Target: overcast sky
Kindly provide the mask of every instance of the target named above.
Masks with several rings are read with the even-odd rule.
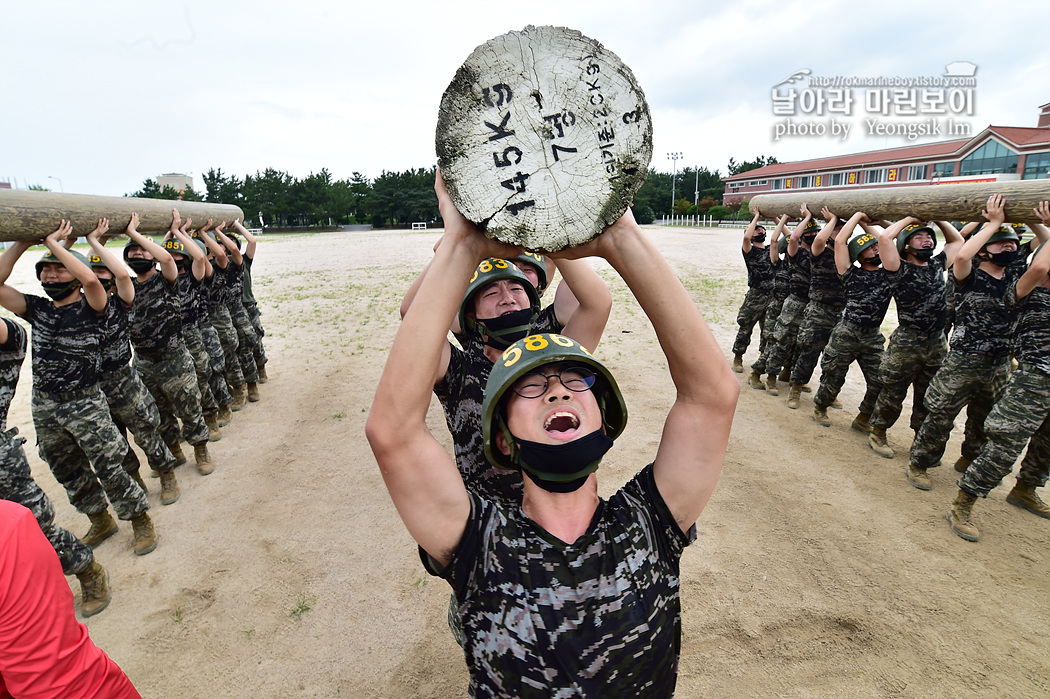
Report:
[[[709,3],[672,0],[579,2],[574,0],[513,2],[346,0],[339,2],[116,1],[70,2],[0,0],[0,97],[0,180],[78,193],[120,195],[140,189],[143,180],[168,172],[192,173],[197,189],[204,189],[202,174],[214,166],[239,177],[271,166],[300,178],[326,167],[338,179],[434,164],[434,129],[440,97],[459,66],[476,46],[495,36],[530,24],[567,26],[603,43],[632,68],[646,95],[653,116],[655,169],[671,172],[670,151],[684,153],[677,167],[698,165],[726,172],[726,161],[770,154],[784,161],[909,144],[905,138],[865,135],[857,104],[853,109],[855,129],[846,143],[829,136],[775,140],[771,89],[795,71],[809,69],[815,77],[941,76],[950,62],[967,61],[977,65],[974,116],[962,118],[976,134],[988,124],[1035,127],[1039,105],[1050,102],[1050,4],[1044,2],[915,2],[745,1]]]

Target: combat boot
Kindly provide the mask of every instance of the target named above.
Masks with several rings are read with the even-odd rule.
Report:
[[[247,382],[247,400],[250,402],[257,402],[260,400],[260,396],[257,382]]]
[[[975,542],[979,541],[979,529],[971,522],[972,508],[977,498],[961,489],[946,516],[950,524],[952,531],[965,540]]]
[[[180,490],[173,467],[160,471],[161,485],[162,490],[161,495],[161,505],[167,505],[172,504],[178,500],[180,496]]]
[[[1028,484],[1024,484],[1018,481],[1006,498],[1006,501],[1011,504],[1022,508],[1038,516],[1045,518],[1050,519],[1050,508],[1038,495],[1035,491],[1035,486]]]
[[[760,390],[764,389],[764,385],[761,374],[753,369],[748,379],[748,385],[755,389]]]
[[[870,423],[870,414],[858,413],[858,414],[851,424],[851,428],[857,431],[868,433],[872,432],[872,427]]]
[[[790,367],[784,367],[781,371],[778,377],[780,381],[786,382],[790,381]]]
[[[218,422],[218,412],[209,413],[204,415],[204,419],[209,431],[209,442],[215,442],[222,439],[222,434]]]
[[[230,392],[233,398],[233,402],[229,406],[231,411],[236,412],[244,409],[246,402],[246,391],[244,383],[236,386],[232,386]]]
[[[887,443],[885,429],[881,428],[872,427],[868,439],[868,443],[870,447],[876,454],[888,459],[894,457],[894,451]]]
[[[954,468],[957,472],[964,473],[966,472],[972,460],[964,456],[960,456],[960,458],[954,463]]]
[[[812,391],[811,387],[807,384],[802,384],[800,387],[801,392],[806,393],[811,393]]]
[[[81,610],[82,616],[86,618],[99,613],[107,607],[111,598],[108,583],[108,573],[102,565],[97,562],[93,562],[86,570],[76,574],[81,584],[82,599]]]
[[[909,460],[906,470],[906,478],[915,488],[926,491],[931,490],[931,482],[926,468],[919,467]]]
[[[777,385],[777,377],[773,374],[768,374],[765,385],[765,391],[768,395],[777,396],[779,393]]]
[[[814,406],[814,415],[813,417],[814,421],[823,426],[828,427],[832,424],[826,412],[827,409],[819,406]]]
[[[743,367],[742,360],[743,358],[741,354],[735,354],[732,364],[732,370],[736,373],[743,373]]]
[[[141,476],[140,472],[137,468],[136,470],[127,472],[129,475],[136,484],[142,489],[143,493],[147,493],[148,491],[147,487]]]
[[[134,536],[134,553],[137,555],[145,555],[153,551],[157,545],[157,538],[153,524],[147,512],[144,512],[131,520],[133,526]]]
[[[169,450],[175,460],[174,466],[180,466],[186,463],[187,459],[181,447],[180,441],[173,444],[167,444]]]
[[[796,383],[792,383],[790,389],[789,397],[787,403],[787,407],[791,409],[797,409],[799,406],[799,402],[801,395],[802,386]]]
[[[217,419],[217,424],[220,428],[228,425],[232,420],[232,412],[228,403],[227,405],[218,406]]]
[[[257,365],[258,379],[258,383],[263,384],[267,383],[268,379],[265,368],[265,364]]]
[[[215,465],[208,451],[208,447],[206,442],[200,444],[194,445],[194,450],[197,468],[199,475],[208,475],[214,471]]]
[[[828,406],[833,409],[840,410],[843,408],[842,404],[837,398]]]
[[[107,509],[97,513],[93,513],[88,515],[91,522],[91,526],[87,534],[80,539],[83,543],[93,549],[100,543],[113,535],[118,531],[118,527],[117,523],[110,514]]]

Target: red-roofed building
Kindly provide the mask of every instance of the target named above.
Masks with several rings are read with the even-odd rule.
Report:
[[[754,195],[804,189],[844,190],[859,187],[864,189],[937,184],[1047,178],[1050,171],[1050,103],[1041,106],[1037,128],[989,126],[974,137],[771,165],[725,178],[726,188],[723,205],[751,199]]]

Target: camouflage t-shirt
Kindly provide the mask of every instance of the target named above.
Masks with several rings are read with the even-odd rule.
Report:
[[[199,280],[193,275],[192,270],[187,270],[179,275],[177,286],[180,301],[182,325],[186,327],[198,326],[202,319],[202,314],[206,317],[206,306],[202,305],[203,280]]]
[[[496,468],[484,457],[481,412],[485,388],[493,364],[484,354],[480,343],[467,337],[465,351],[450,344],[451,354],[445,378],[433,388],[445,413],[446,423],[453,440],[457,466],[467,488],[493,501],[514,506],[520,505],[522,492],[522,477],[519,471]],[[470,333],[469,337],[476,337],[476,333]]]
[[[243,256],[242,281],[242,302],[245,304],[255,304],[256,300],[253,293],[252,286],[251,269],[254,259],[246,254]]]
[[[890,282],[896,304],[899,324],[930,334],[944,330],[947,300],[946,295],[945,267],[946,255],[942,252],[935,256],[924,266],[913,264],[902,260],[897,271],[884,271]]]
[[[833,248],[827,245],[820,255],[811,256],[811,273],[809,295],[810,300],[833,306],[841,307],[845,302],[845,292],[842,280],[838,272]]]
[[[225,303],[229,306],[242,303],[243,287],[243,267],[236,264],[231,258],[226,270],[226,292]]]
[[[966,279],[960,282],[952,275],[956,289],[955,299],[956,311],[951,346],[953,352],[984,355],[994,359],[999,359],[1009,354],[1011,333],[1017,318],[1017,308],[1006,306],[1004,299],[1006,292],[1024,273],[1026,266],[1022,259],[1004,269],[1003,278],[997,279],[975,265]]]
[[[780,261],[774,266],[774,282],[773,297],[781,301],[785,300],[790,293],[791,269],[791,259],[785,254]]]
[[[587,532],[571,545],[557,539],[524,515],[520,507],[504,508],[471,494],[471,512],[462,538],[447,569],[440,571],[425,552],[420,553],[428,572],[448,580],[454,590],[465,637],[464,650],[471,680],[472,697],[672,697],[676,682],[681,632],[679,561],[685,547],[696,539],[695,524],[686,535],[679,529],[656,486],[650,464],[607,501],[601,501]]]
[[[559,334],[563,332],[564,327],[558,320],[555,311],[553,302],[539,312],[531,325],[530,334],[537,333],[552,333]]]
[[[1018,316],[1012,339],[1012,350],[1015,357],[1021,365],[1027,368],[1031,367],[1050,374],[1050,289],[1036,286],[1024,299],[1017,299],[1016,280],[1008,288],[1005,297],[1005,306],[1018,310]]]
[[[745,262],[748,279],[748,286],[759,291],[772,292],[774,284],[774,269],[769,257],[769,249],[752,245],[749,252],[742,252]]]
[[[25,294],[26,312],[20,315],[32,326],[32,368],[34,389],[51,393],[78,391],[90,388],[98,384],[98,370],[103,313],[96,312],[83,297],[68,305],[56,307],[49,298]]]
[[[2,318],[8,330],[8,339],[6,344],[0,345],[0,431],[6,431],[7,427],[6,421],[10,405],[13,399],[22,364],[26,355],[27,341],[27,335],[23,327],[9,318]]]
[[[808,301],[811,277],[811,257],[809,252],[800,246],[799,247],[796,256],[792,258],[790,266],[791,274],[789,288],[790,294],[804,301]],[[784,256],[790,258],[789,254]]]
[[[104,373],[126,366],[131,361],[131,349],[129,333],[129,311],[127,306],[117,293],[110,296],[102,323],[102,334],[100,342],[100,370]]]
[[[227,272],[214,263],[213,266],[213,273],[209,287],[207,300],[209,312],[215,310],[221,306],[225,306],[227,276]],[[231,263],[228,263],[228,268]]]
[[[181,334],[182,318],[181,305],[176,283],[169,282],[158,270],[146,281],[141,283],[135,278],[135,300],[130,315],[130,335],[136,351],[155,353],[164,352],[184,345]]]
[[[887,312],[891,294],[891,287],[885,273],[880,269],[868,270],[852,265],[841,277],[843,282],[846,297],[843,320],[866,329],[879,328]]]

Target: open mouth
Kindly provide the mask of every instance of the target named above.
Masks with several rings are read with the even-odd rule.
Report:
[[[549,415],[544,424],[544,429],[549,432],[557,432],[564,433],[575,429],[579,427],[579,420],[574,414],[564,411],[559,411]]]

